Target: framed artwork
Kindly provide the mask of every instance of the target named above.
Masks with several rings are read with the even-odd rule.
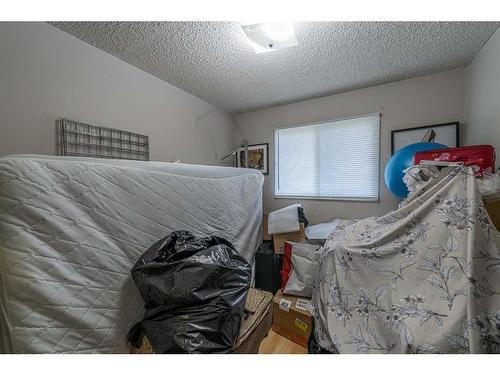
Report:
[[[403,147],[413,143],[421,142],[423,138],[430,138],[434,142],[443,144],[450,147],[460,147],[459,121],[455,122],[445,123],[440,124],[403,129],[391,131],[391,155],[393,154]]]
[[[268,174],[268,166],[269,162],[268,153],[268,143],[248,145],[248,167],[259,170],[260,172],[266,175]],[[245,168],[245,147],[240,147],[237,153],[236,162],[236,166],[241,168]]]

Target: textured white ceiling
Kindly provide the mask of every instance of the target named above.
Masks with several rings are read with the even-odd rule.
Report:
[[[238,23],[229,22],[54,22],[53,25],[137,67],[217,106],[233,113],[238,113],[413,77],[466,66],[498,27],[499,22],[409,22],[310,22],[296,23],[295,28],[299,46],[264,54],[255,54]]]

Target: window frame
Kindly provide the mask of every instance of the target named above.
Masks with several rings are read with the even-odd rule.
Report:
[[[290,199],[313,200],[340,201],[365,202],[380,202],[380,182],[381,136],[381,123],[382,113],[378,112],[365,114],[333,119],[324,121],[275,127],[274,130],[274,138],[273,143],[274,153],[273,168],[274,176],[273,197],[276,199]],[[278,133],[280,130],[324,124],[358,118],[368,117],[370,116],[378,116],[378,129],[377,129],[379,137],[378,142],[378,151],[377,186],[377,196],[372,198],[370,197],[349,197],[327,196],[314,196],[295,194],[286,194],[278,192],[279,171],[279,150]]]

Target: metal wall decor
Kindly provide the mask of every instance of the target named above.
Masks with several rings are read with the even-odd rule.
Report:
[[[56,120],[58,148],[59,155],[68,156],[78,156],[100,158],[142,160],[149,160],[149,145],[148,136],[130,132],[104,127],[103,127],[63,118]]]

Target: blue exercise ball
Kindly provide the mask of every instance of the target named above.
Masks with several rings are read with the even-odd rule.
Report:
[[[403,199],[407,196],[408,192],[407,188],[403,181],[404,173],[403,171],[407,168],[413,165],[413,157],[416,152],[447,148],[449,147],[440,143],[423,142],[408,145],[400,149],[391,157],[386,166],[384,176],[386,185],[391,192],[399,198]]]

